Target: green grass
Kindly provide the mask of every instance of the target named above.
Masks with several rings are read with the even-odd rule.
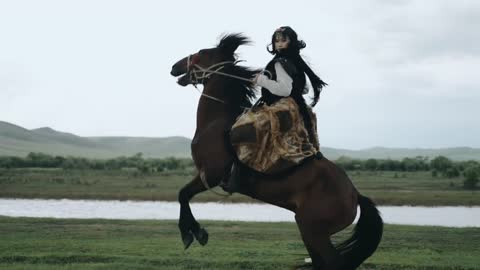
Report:
[[[474,206],[480,205],[480,190],[467,190],[463,189],[463,177],[454,178],[432,177],[430,172],[374,172],[356,171],[348,173],[350,177],[361,193],[374,198],[377,203],[383,205],[402,205],[449,206],[461,205]]]
[[[0,197],[23,198],[56,198],[86,199],[151,200],[176,201],[180,189],[193,178],[192,173],[186,172],[151,173],[147,175],[143,175],[135,170],[117,170],[111,171],[81,170],[41,169],[0,169]],[[254,201],[242,195],[235,195],[225,199],[211,192],[204,192],[195,197],[195,201],[215,201],[224,200],[230,202]],[[217,187],[215,191],[225,193]]]
[[[301,264],[307,254],[294,223],[203,222],[210,234],[209,243],[203,247],[195,242],[187,252],[183,250],[176,223],[172,221],[136,221],[16,218],[0,217],[0,269],[87,269],[165,269],[169,270],[188,269],[290,269],[295,265]],[[383,239],[377,251],[360,269],[480,269],[480,228],[453,228],[386,225]],[[349,229],[334,237],[336,241],[346,239]]]
[[[0,197],[29,198],[62,198],[85,199],[154,200],[176,201],[179,189],[192,179],[192,174],[188,172],[154,173],[147,175],[142,175],[136,171],[121,170],[109,171],[46,169],[0,169]],[[428,206],[451,205],[480,205],[480,190],[468,191],[462,188],[463,178],[433,178],[430,172],[374,172],[354,171],[348,173],[356,186],[361,193],[371,197],[378,203],[382,205],[424,205]],[[209,191],[202,193],[195,197],[194,201],[253,202],[253,200],[244,196],[236,195],[226,198],[220,197]],[[215,190],[222,192],[219,188]]]

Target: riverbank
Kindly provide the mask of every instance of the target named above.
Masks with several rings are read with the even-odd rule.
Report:
[[[177,195],[179,190],[192,179],[191,173],[179,171],[175,172],[142,174],[137,171],[119,170],[108,171],[90,170],[34,169],[0,169],[0,197],[4,198],[83,199],[112,200],[136,200],[177,201]],[[470,191],[462,189],[463,177],[451,178],[433,177],[430,172],[408,172],[350,171],[349,175],[360,192],[372,198],[380,205],[446,206],[480,206],[480,190]],[[227,198],[220,197],[214,193],[206,191],[196,196],[193,201],[200,202],[214,202],[218,201],[231,202],[256,202],[248,197],[236,194]],[[218,192],[223,192],[217,188]]]
[[[64,270],[119,269],[159,269],[168,270],[191,269],[266,269],[287,269],[296,264],[300,264],[307,255],[295,224],[291,223],[210,222],[201,222],[210,233],[209,243],[203,247],[195,242],[189,250],[184,251],[175,221],[144,221],[14,218],[0,217],[0,269]],[[377,252],[363,265],[362,269],[480,269],[480,228],[453,228],[386,225],[383,239]],[[335,241],[345,240],[350,228],[334,237]]]

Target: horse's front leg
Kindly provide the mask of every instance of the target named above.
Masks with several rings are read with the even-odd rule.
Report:
[[[192,214],[189,202],[195,195],[206,190],[206,188],[203,184],[200,178],[200,174],[197,174],[192,181],[191,181],[181,189],[178,196],[178,200],[180,204],[180,216],[178,225],[181,233],[182,240],[184,244],[184,248],[186,249],[190,246],[193,241],[194,237],[198,240],[201,245],[205,245],[208,241],[208,234],[206,230],[201,227]]]

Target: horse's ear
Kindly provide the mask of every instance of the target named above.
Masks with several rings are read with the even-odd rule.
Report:
[[[248,44],[251,42],[250,41],[247,37],[240,33],[236,33],[238,34],[230,34],[223,36],[217,47],[219,48],[227,54],[233,54],[240,45]]]

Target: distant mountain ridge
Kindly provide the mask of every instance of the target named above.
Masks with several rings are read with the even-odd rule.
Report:
[[[120,156],[131,156],[140,152],[146,157],[150,158],[179,157],[190,157],[190,139],[178,136],[161,138],[137,137],[82,137],[74,134],[62,132],[46,127],[29,130],[7,122],[0,121],[0,156],[25,156],[31,152],[40,152],[52,155],[73,156],[91,158],[112,158]],[[379,159],[401,159],[407,157],[425,156],[430,158],[441,155],[454,160],[480,160],[480,148],[460,147],[432,149],[422,149],[374,147],[360,150],[352,150],[322,147],[322,152],[327,158],[334,160],[342,156],[360,159],[374,158]]]
[[[82,137],[70,133],[60,132],[47,127],[29,130],[24,128],[4,121],[0,121],[0,156],[25,156],[31,152],[40,152],[52,155],[73,156],[91,158],[111,158],[121,156],[131,156],[141,151],[144,157],[149,157],[160,158],[172,156],[179,157],[190,157],[190,139],[178,136],[174,137],[158,138],[128,137]]]

